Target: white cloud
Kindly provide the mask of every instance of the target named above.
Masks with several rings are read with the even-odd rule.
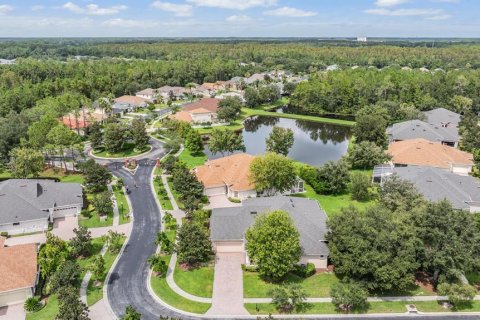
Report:
[[[34,11],[39,11],[45,9],[45,6],[41,5],[35,5],[31,7],[31,10]]]
[[[152,5],[153,7],[163,11],[172,12],[175,16],[182,17],[192,16],[193,14],[193,8],[191,5],[185,4],[178,4],[167,2],[159,1],[155,1]]]
[[[426,18],[426,19],[431,20],[446,20],[451,18],[452,16],[453,15],[445,14],[440,14],[442,15],[438,15]]]
[[[227,9],[243,10],[255,7],[268,7],[277,5],[278,0],[187,0],[187,2],[191,3],[197,6],[211,7]]]
[[[419,16],[430,17],[430,18],[438,16],[444,15],[443,10],[439,9],[397,9],[393,10],[389,9],[380,8],[376,9],[371,9],[365,10],[365,13],[377,15],[392,16]]]
[[[307,11],[295,8],[289,7],[282,7],[277,9],[266,11],[263,13],[266,15],[272,16],[291,17],[309,17],[317,15],[317,13],[312,11]]]
[[[234,23],[242,23],[249,22],[252,20],[249,16],[245,15],[233,15],[226,18],[226,21]]]
[[[9,5],[0,5],[0,15],[4,15],[9,13],[10,12],[14,10],[14,7]]]
[[[377,0],[375,3],[376,6],[383,7],[389,7],[398,5],[406,3],[410,1],[411,0]]]
[[[80,14],[95,15],[113,15],[119,13],[119,12],[127,9],[128,7],[124,5],[119,5],[108,7],[101,7],[96,4],[89,4],[84,7],[79,6],[72,2],[68,2],[63,5],[63,8],[68,10],[74,13]]]

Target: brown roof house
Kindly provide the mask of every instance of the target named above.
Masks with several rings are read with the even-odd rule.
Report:
[[[182,110],[171,116],[170,118],[195,124],[198,123],[203,124],[216,122],[217,118],[217,113],[218,107],[220,100],[213,98],[205,98],[195,102],[191,103],[184,106]]]
[[[137,96],[133,96],[125,95],[118,98],[114,99],[114,104],[112,107],[113,112],[116,113],[132,112],[137,109],[140,108],[144,108],[148,106],[148,101],[145,99]]]
[[[239,199],[243,200],[249,198],[256,197],[257,193],[255,186],[250,180],[250,166],[255,157],[245,153],[239,153],[221,158],[207,161],[205,165],[196,167],[194,171],[199,181],[203,183],[205,195],[210,196],[226,195],[227,197]],[[303,181],[299,179],[297,184],[289,193],[299,193],[304,191]]]
[[[439,142],[433,142],[422,139],[416,139],[412,140],[399,141],[391,143],[387,151],[392,157],[392,163],[396,166],[412,166],[410,165],[432,167],[446,169],[454,173],[461,175],[468,175],[472,170],[474,163],[472,154],[465,152],[443,144]]]
[[[13,246],[8,247],[4,247],[4,238],[0,236],[0,307],[6,306],[19,303],[34,295],[36,286],[38,281],[37,252],[37,245],[33,243]]]

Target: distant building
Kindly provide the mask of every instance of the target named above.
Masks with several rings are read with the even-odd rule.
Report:
[[[139,108],[143,108],[147,107],[148,103],[146,99],[140,97],[134,96],[125,95],[118,98],[114,99],[114,104],[112,107],[113,112],[115,113],[119,113],[132,112]]]
[[[448,110],[444,108],[439,108],[424,112],[423,113],[427,119],[424,121],[432,125],[439,126],[446,128],[458,128],[461,119],[461,115],[452,111]]]
[[[158,92],[156,89],[148,88],[146,89],[145,89],[136,93],[136,96],[147,100],[150,102],[154,102],[158,93]]]
[[[438,142],[449,146],[456,147],[460,139],[457,127],[446,127],[436,124],[432,124],[419,120],[411,120],[393,124],[387,128],[387,134],[390,142],[418,139],[424,139],[433,142]],[[431,114],[426,114],[432,121],[436,120],[436,112]]]
[[[0,65],[12,65],[16,63],[16,59],[0,59]]]
[[[170,116],[169,118],[173,119],[187,122],[195,124],[196,123],[214,123],[217,119],[217,113],[218,107],[220,100],[213,98],[205,98],[195,102],[191,103],[184,106],[182,110]]]
[[[339,69],[339,66],[335,64],[333,65],[327,66],[326,71],[335,71]]]
[[[357,42],[367,42],[367,37],[361,36],[362,37],[357,37]]]

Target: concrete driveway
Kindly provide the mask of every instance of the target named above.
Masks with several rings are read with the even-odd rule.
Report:
[[[23,303],[12,305],[5,307],[1,307],[0,310],[0,319],[3,320],[21,320],[25,319],[26,315],[23,307]]]
[[[54,223],[52,233],[60,238],[64,240],[68,240],[74,237],[73,229],[78,228],[78,216],[68,216],[70,217],[59,218],[54,220]]]
[[[208,310],[207,315],[221,315],[234,316],[247,315],[249,314],[244,307],[243,296],[243,273],[240,265],[245,262],[245,254],[239,253],[217,253],[215,263],[215,269],[213,290],[212,303],[212,307]]]
[[[227,196],[225,195],[217,195],[213,196],[209,196],[209,204],[203,208],[208,209],[221,208],[234,207],[241,206],[241,203],[234,203],[229,201]]]

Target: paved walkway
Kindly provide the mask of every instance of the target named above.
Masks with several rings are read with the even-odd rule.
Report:
[[[5,307],[0,307],[0,319],[3,320],[21,320],[25,319],[26,315],[24,308],[23,303],[19,303],[19,304],[12,305]]]
[[[209,199],[209,204],[204,207],[205,209],[224,208],[233,207],[237,207],[243,205],[240,203],[236,203],[229,201],[227,196],[225,195],[216,195],[214,196],[210,196]]]
[[[76,236],[72,230],[79,227],[78,222],[78,216],[70,216],[68,217],[56,219],[54,221],[52,233],[60,238],[64,240],[69,240]]]
[[[166,191],[173,208],[174,209],[169,211],[172,215],[177,221],[177,224],[181,225],[182,223],[182,218],[186,216],[183,210],[179,209],[178,205],[169,186],[167,178],[169,177],[166,175],[162,175],[161,178]]]
[[[215,260],[215,268],[213,290],[212,307],[208,310],[207,315],[230,315],[235,316],[246,315],[250,314],[244,309],[243,292],[243,273],[241,268],[241,264],[244,263],[245,255],[240,253],[217,253]]]
[[[98,302],[91,306],[89,306],[89,318],[92,320],[104,320],[113,319],[112,315],[108,312],[106,304],[106,300],[102,299],[98,301]]]
[[[87,293],[88,285],[92,275],[91,271],[87,271],[87,272],[82,280],[81,286],[80,289],[80,297],[81,301],[88,305],[87,300]],[[105,244],[102,248],[100,252],[100,256],[101,254],[102,258],[105,254],[108,246]]]
[[[114,194],[113,188],[112,184],[108,184],[108,189],[112,196],[113,210],[113,220],[112,225],[114,226],[118,226],[119,224],[119,212],[117,203],[116,198]]]

